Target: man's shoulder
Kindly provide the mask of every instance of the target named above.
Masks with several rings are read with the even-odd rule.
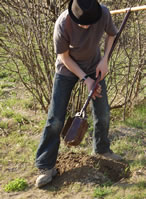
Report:
[[[59,25],[63,25],[65,22],[68,15],[68,10],[64,10],[66,11],[62,12],[56,21],[56,23],[54,24]]]
[[[104,5],[101,5],[102,11],[102,15],[104,16],[108,16],[110,13],[109,8]]]

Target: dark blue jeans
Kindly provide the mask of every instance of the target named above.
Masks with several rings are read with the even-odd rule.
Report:
[[[58,74],[56,74],[54,80],[52,95],[52,97],[48,113],[48,117],[40,142],[37,152],[36,157],[36,165],[39,169],[43,168],[47,168],[50,169],[54,167],[56,163],[57,156],[60,143],[60,134],[62,129],[64,125],[65,118],[67,107],[70,97],[73,88],[78,80],[78,78],[77,77],[73,77],[65,76]],[[93,142],[93,151],[96,153],[103,153],[108,151],[109,149],[110,143],[107,136],[108,136],[109,122],[109,108],[107,99],[106,88],[104,80],[103,79],[100,83],[102,87],[102,98],[96,98],[96,100],[92,100],[93,114],[94,123]]]

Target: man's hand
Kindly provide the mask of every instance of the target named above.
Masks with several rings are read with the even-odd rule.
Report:
[[[101,80],[104,79],[104,78],[108,72],[108,62],[107,58],[103,57],[100,61],[96,68],[96,77],[98,77],[99,73],[100,71],[101,73]]]
[[[113,36],[107,35],[105,42],[105,51],[104,56],[100,61],[96,68],[96,77],[98,77],[99,73],[100,71],[101,73],[101,80],[105,77],[108,72],[108,57],[113,43],[116,36]]]
[[[96,81],[89,77],[85,80],[84,84],[85,83],[88,89],[88,92],[90,92],[95,82]],[[96,97],[100,98],[103,96],[99,93],[101,93],[101,86],[102,85],[98,84],[97,88],[93,94],[92,97],[95,101]]]

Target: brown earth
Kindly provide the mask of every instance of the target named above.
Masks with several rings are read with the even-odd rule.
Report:
[[[97,184],[99,183],[103,183],[105,180],[105,176],[111,180],[111,181],[116,182],[120,180],[122,178],[128,177],[130,173],[130,171],[127,163],[122,162],[119,162],[103,158],[100,156],[91,156],[84,153],[80,153],[68,152],[69,153],[60,154],[58,158],[58,160],[56,166],[58,170],[58,178],[57,176],[55,181],[54,179],[53,185],[59,186],[62,184],[67,184],[65,185],[75,182],[88,183],[88,182]]]
[[[83,152],[78,153],[72,152],[69,152],[65,153],[61,153],[59,154],[56,166],[58,173],[51,183],[40,189],[40,191],[50,191],[48,195],[52,194],[52,196],[48,197],[49,199],[53,196],[53,199],[80,199],[82,198],[87,199],[92,198],[91,195],[90,191],[92,192],[93,188],[95,187],[109,182],[114,183],[118,182],[122,179],[129,177],[130,173],[129,167],[127,163],[123,162],[119,162],[103,158],[100,156],[94,156],[88,155]],[[74,190],[74,186],[79,186],[82,191],[82,187],[86,187],[86,192],[79,191]],[[37,188],[35,191],[36,192],[40,193]],[[32,186],[34,186],[34,181],[33,179]],[[37,199],[36,195],[38,194],[34,194]],[[42,198],[44,199],[44,195]],[[85,193],[88,192],[88,194]]]

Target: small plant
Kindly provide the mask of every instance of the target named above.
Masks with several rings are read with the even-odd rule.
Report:
[[[16,121],[21,124],[23,124],[26,123],[24,124],[29,123],[28,119],[24,116],[20,115],[22,114],[16,113],[14,116],[15,121]]]
[[[14,111],[10,109],[6,109],[6,110],[2,112],[2,116],[9,118],[12,118],[14,115]]]
[[[106,186],[103,187],[99,187],[95,189],[94,193],[94,197],[101,198],[102,198],[107,195],[112,193],[112,190],[108,187],[104,187]]]
[[[17,191],[21,191],[25,190],[28,186],[28,185],[25,179],[19,178],[18,178],[14,180],[9,182],[9,183],[4,186],[4,190],[7,192]]]
[[[1,72],[0,70],[0,79],[7,77],[8,77],[8,73],[7,72],[2,70]]]
[[[0,121],[0,128],[3,129],[7,129],[8,126],[6,122],[4,121]]]
[[[113,185],[113,183],[109,178],[107,181],[102,184],[101,183],[101,187],[109,187]]]

